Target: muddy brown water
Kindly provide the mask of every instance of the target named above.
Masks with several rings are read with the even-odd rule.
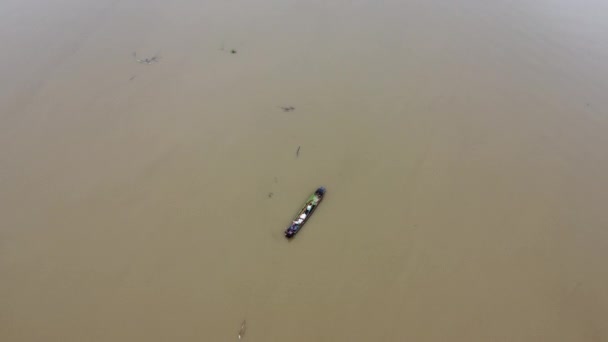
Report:
[[[608,211],[608,3],[599,0],[397,1],[281,1],[4,0],[0,8],[0,341],[236,341],[241,321],[247,320],[247,341],[608,341]],[[289,243],[281,234],[303,202],[319,184],[328,187],[327,197],[303,230]],[[161,56],[154,64],[136,63],[133,52],[141,59]]]

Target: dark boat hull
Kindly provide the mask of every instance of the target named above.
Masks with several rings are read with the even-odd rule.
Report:
[[[319,187],[312,196],[310,196],[303,208],[299,212],[299,213],[293,221],[291,225],[285,230],[285,238],[289,239],[293,238],[302,228],[316,210],[321,201],[323,200],[326,190],[324,187]],[[306,210],[310,204],[312,207],[310,210]],[[301,219],[301,214],[305,214],[305,218]]]

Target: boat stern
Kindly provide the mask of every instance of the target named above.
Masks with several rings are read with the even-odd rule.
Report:
[[[286,229],[285,233],[285,237],[288,239],[292,238],[298,231],[300,228],[300,226],[296,224],[293,225]]]

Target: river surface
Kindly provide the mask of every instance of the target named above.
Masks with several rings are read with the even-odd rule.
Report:
[[[236,341],[243,320],[247,322],[242,341],[438,341],[608,341],[608,23],[608,2],[601,0],[458,0],[365,0],[183,0],[3,0],[0,4],[0,316],[0,341],[58,341]],[[307,198],[321,184],[327,188],[326,198],[300,233],[289,242],[281,234]]]

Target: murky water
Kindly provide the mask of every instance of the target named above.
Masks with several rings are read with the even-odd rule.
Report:
[[[245,341],[608,341],[608,276],[605,265],[608,255],[608,4],[604,1],[479,1],[282,1],[4,0],[0,10],[0,341],[237,341],[242,322],[247,321]],[[303,202],[319,184],[329,189],[325,200],[299,235],[288,243],[281,234]],[[154,63],[137,63],[136,59],[159,57]]]

